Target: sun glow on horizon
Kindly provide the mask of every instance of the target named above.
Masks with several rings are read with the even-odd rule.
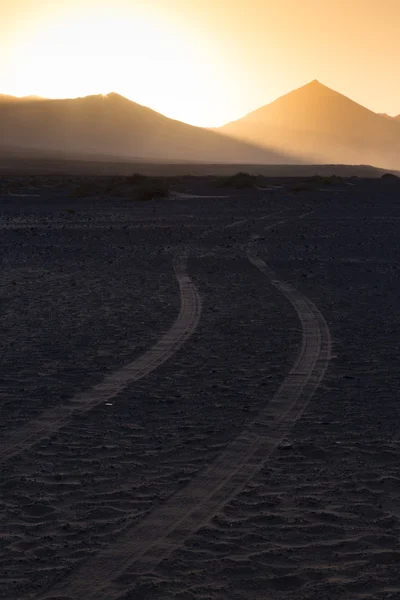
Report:
[[[376,112],[396,115],[400,114],[400,84],[395,76],[400,48],[398,32],[400,5],[399,0],[339,0],[322,2],[318,0],[232,0],[228,7],[224,0],[74,0],[14,0],[0,3],[0,92],[21,97],[31,95],[53,98],[73,98],[113,91],[169,117],[203,127],[218,126],[241,117],[314,79],[319,79],[328,86]],[[340,30],[340,44],[336,43]]]
[[[134,13],[124,14],[118,11],[102,10],[53,17],[32,32],[20,42],[13,63],[13,85],[8,85],[7,93],[17,96],[37,95],[46,98],[71,98],[115,92],[172,118],[201,126],[217,126],[229,120],[223,98],[228,83],[220,78],[221,66],[217,59],[218,51],[180,28],[174,23],[163,20],[136,8]]]

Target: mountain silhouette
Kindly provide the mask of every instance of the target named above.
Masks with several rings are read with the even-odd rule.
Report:
[[[238,139],[259,145],[272,146],[282,152],[289,150],[302,158],[305,162],[316,163],[369,164],[390,169],[400,169],[400,119],[391,119],[373,112],[315,80],[310,83],[283,96],[271,103],[252,112],[239,120],[224,126],[218,130]]]
[[[26,102],[42,100],[44,99],[39,96],[32,95],[21,97],[17,97],[10,95],[0,94],[0,103],[21,102]]]
[[[133,102],[115,93],[100,95],[74,99],[51,100],[25,99],[24,103],[15,98],[0,102],[0,145],[4,147],[43,151],[61,151],[70,157],[78,157],[82,154],[115,156],[121,158],[170,161],[180,160],[202,162],[270,164],[299,163],[300,159],[266,148],[265,143],[261,149],[252,143],[231,139],[222,133],[188,125],[168,118],[148,108]]]
[[[0,103],[5,102],[12,102],[16,100],[16,98],[12,96],[3,94],[0,94]]]

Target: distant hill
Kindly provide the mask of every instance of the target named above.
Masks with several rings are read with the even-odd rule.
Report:
[[[16,98],[12,96],[8,95],[0,94],[0,103],[5,102],[11,102],[16,100]]]
[[[44,99],[38,96],[32,95],[31,95],[23,97],[17,97],[10,95],[0,94],[0,103],[19,102],[27,102],[43,100]]]
[[[271,146],[282,152],[290,151],[299,156],[306,162],[314,163],[369,164],[388,169],[400,169],[400,118],[393,119],[373,112],[318,82],[314,81],[233,122],[228,124],[218,130],[238,139],[260,145]]]
[[[107,94],[75,99],[51,100],[26,99],[22,102],[15,98],[0,102],[0,146],[19,149],[62,152],[71,158],[84,154],[112,156],[137,160],[172,161],[181,160],[194,162],[279,164],[301,162],[297,159],[267,148],[264,143],[262,149],[251,143],[231,139],[222,133],[188,125],[168,118],[148,108],[135,103],[117,94]]]

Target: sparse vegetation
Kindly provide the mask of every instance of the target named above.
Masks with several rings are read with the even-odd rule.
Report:
[[[122,197],[140,201],[151,200],[155,198],[167,197],[169,195],[170,183],[167,178],[157,177],[150,177],[136,173],[130,176],[94,177],[80,182],[75,187],[71,195],[76,198],[101,197]]]
[[[399,178],[399,177],[392,173],[384,173],[381,177],[381,179],[390,181],[391,180],[398,180]]]
[[[341,182],[341,178],[335,175],[327,176],[315,175],[299,181],[293,184],[289,189],[289,191],[294,192],[298,192],[313,191],[321,187],[332,186],[337,184]]]
[[[256,185],[256,176],[243,172],[239,172],[234,175],[218,180],[219,187],[225,187],[239,189],[254,188]]]
[[[327,176],[317,175],[313,176],[306,179],[306,182],[309,183],[321,186],[325,186],[334,185],[341,182],[341,177],[338,176],[334,174],[332,175]]]
[[[168,197],[169,193],[169,185],[165,181],[162,180],[158,181],[153,181],[145,182],[135,187],[133,191],[133,195],[132,199],[139,201],[147,201],[152,200],[158,198],[163,198]]]
[[[133,185],[142,184],[146,182],[149,178],[149,177],[139,173],[135,173],[132,175],[127,177],[127,181],[131,184]]]
[[[301,192],[312,191],[317,187],[313,184],[309,182],[300,182],[295,184],[294,184],[288,188],[288,191],[291,192],[297,193]]]

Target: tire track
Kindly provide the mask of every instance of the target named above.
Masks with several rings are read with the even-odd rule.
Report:
[[[143,378],[163,364],[181,348],[196,329],[198,324],[201,312],[201,299],[197,289],[187,274],[187,256],[174,260],[174,270],[180,289],[181,306],[179,314],[172,326],[159,340],[154,346],[135,360],[109,375],[100,383],[96,385],[88,391],[77,395],[69,400],[68,404],[60,405],[43,412],[37,417],[5,438],[0,445],[0,464],[28,449],[45,437],[54,433],[67,423],[71,416],[89,411],[94,407],[113,398],[129,385]]]
[[[262,467],[302,413],[325,374],[330,359],[331,347],[330,333],[325,320],[313,302],[287,283],[278,279],[275,274],[251,248],[255,242],[255,238],[249,245],[247,254],[249,259],[289,301],[296,311],[302,326],[302,344],[295,364],[272,399],[247,428],[227,446],[217,459],[182,490],[173,495],[136,525],[130,526],[116,542],[90,559],[57,589],[63,597],[78,600],[113,600],[127,591],[120,578],[125,572],[129,572],[129,578],[149,573],[163,560],[183,544],[188,537],[205,525],[233,498],[243,489],[246,484]],[[39,598],[52,598],[52,595],[44,595]],[[279,224],[275,223],[265,229]]]

